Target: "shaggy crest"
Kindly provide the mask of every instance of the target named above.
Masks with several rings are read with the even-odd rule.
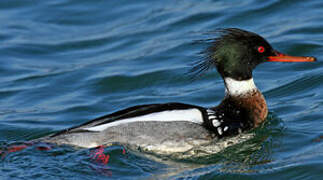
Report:
[[[208,43],[211,45],[208,48],[200,53],[201,57],[201,59],[197,61],[189,72],[193,74],[194,78],[198,76],[203,74],[209,70],[216,68],[219,63],[223,60],[221,57],[221,49],[223,52],[223,49],[227,48],[228,44],[232,44],[239,43],[240,45],[249,44],[253,43],[253,41],[267,41],[258,35],[254,33],[235,28],[228,28],[226,29],[218,29],[214,31],[206,33],[208,34],[217,36],[218,37],[209,39],[203,40],[199,42]]]

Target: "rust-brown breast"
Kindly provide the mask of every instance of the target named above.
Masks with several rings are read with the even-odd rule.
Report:
[[[242,96],[232,97],[239,105],[239,106],[248,110],[249,112],[249,116],[252,120],[253,118],[254,126],[255,127],[257,127],[264,122],[267,116],[268,112],[268,110],[266,102],[262,93],[258,90],[251,92]]]

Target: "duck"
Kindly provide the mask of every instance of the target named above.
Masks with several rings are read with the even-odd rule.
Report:
[[[149,104],[133,106],[92,120],[77,126],[60,131],[36,140],[41,142],[54,143],[60,145],[70,145],[85,148],[94,148],[103,145],[121,144],[129,148],[163,155],[180,154],[192,154],[192,152],[207,152],[207,154],[219,152],[227,147],[231,144],[242,142],[241,139],[249,139],[249,131],[262,125],[266,120],[268,113],[268,108],[265,98],[254,82],[252,74],[257,65],[267,62],[312,62],[316,61],[316,57],[304,56],[292,56],[281,53],[273,48],[264,38],[257,34],[252,32],[236,28],[217,29],[218,36],[212,39],[211,45],[205,50],[205,57],[193,66],[192,70],[197,73],[202,73],[211,69],[216,69],[223,79],[225,90],[225,95],[222,101],[217,106],[211,107],[204,107],[196,105],[174,102],[159,104]]]

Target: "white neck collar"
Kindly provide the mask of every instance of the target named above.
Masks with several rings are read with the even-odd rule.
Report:
[[[226,77],[228,78],[224,78],[225,83],[226,87],[226,94],[234,96],[238,96],[247,94],[250,92],[257,90],[257,88],[254,83],[253,78],[248,79],[250,80],[245,80],[239,81],[232,78]]]

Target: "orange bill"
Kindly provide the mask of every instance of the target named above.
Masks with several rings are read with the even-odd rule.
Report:
[[[275,51],[276,56],[269,56],[268,59],[269,62],[312,62],[316,61],[316,58],[315,57],[311,57],[295,56],[291,56],[281,53],[277,51]]]

